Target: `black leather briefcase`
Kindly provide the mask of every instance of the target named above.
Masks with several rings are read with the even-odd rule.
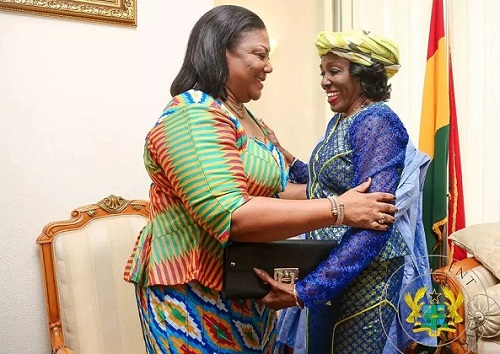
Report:
[[[223,293],[223,297],[230,300],[239,299],[258,299],[263,297],[269,292],[270,287],[262,282],[253,271],[254,267],[264,270],[278,281],[292,284],[303,278],[313,270],[322,261],[327,258],[331,251],[338,243],[333,240],[316,240],[290,239],[288,240],[263,243],[239,242],[233,242],[224,248]]]

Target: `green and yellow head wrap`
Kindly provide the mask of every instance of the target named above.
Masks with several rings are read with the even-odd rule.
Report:
[[[324,31],[319,33],[315,43],[320,57],[325,55],[331,52],[350,61],[364,65],[369,66],[374,62],[378,62],[384,65],[387,73],[387,77],[390,78],[399,71],[400,67],[399,62],[400,62],[399,49],[397,44],[391,40],[386,38],[380,37],[368,31],[361,31],[351,30],[353,31],[336,32]]]

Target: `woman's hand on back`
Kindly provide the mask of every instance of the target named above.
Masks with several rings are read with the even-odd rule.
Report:
[[[395,196],[389,193],[379,192],[366,193],[371,183],[371,178],[365,182],[349,190],[338,197],[338,200],[344,204],[344,217],[343,224],[349,226],[357,228],[363,228],[383,231],[388,230],[390,224],[395,222],[394,215],[398,209],[394,206],[395,200]]]

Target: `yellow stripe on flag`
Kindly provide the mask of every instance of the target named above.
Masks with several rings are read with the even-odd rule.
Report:
[[[421,134],[419,142],[419,148],[433,159],[435,154],[435,135],[438,130],[449,124],[449,96],[447,70],[447,48],[445,38],[443,37],[438,40],[438,48],[432,56],[427,61],[424,85],[423,101],[420,130]]]

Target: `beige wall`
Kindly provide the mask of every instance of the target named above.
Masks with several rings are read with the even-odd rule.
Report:
[[[446,0],[449,4],[450,30],[450,44],[452,49],[457,111],[460,132],[467,223],[500,222],[500,117],[498,108],[500,93],[500,71],[496,69],[500,52],[500,39],[497,33],[498,17],[500,10],[500,2],[493,0]]]
[[[313,44],[315,35],[323,28],[324,19],[323,8],[324,0],[272,0],[235,0],[231,1],[215,0],[215,5],[228,4],[233,4],[246,7],[257,13],[265,22],[270,36],[277,41],[276,49],[272,56],[273,73],[266,79],[264,91],[260,100],[251,102],[248,106],[256,116],[263,118],[270,127],[274,129],[283,145],[300,158],[306,159],[325,128],[325,107],[326,103],[320,87],[319,60]]]
[[[170,99],[169,86],[181,63],[188,35],[195,20],[213,5],[211,0],[186,0],[181,7],[177,2],[160,0],[139,1],[137,29],[4,12],[0,12],[0,148],[1,155],[0,262],[0,353],[38,354],[49,353],[44,302],[35,240],[44,225],[50,221],[67,219],[73,207],[95,202],[112,193],[129,198],[147,198],[149,179],[143,167],[142,148],[145,135]]]

